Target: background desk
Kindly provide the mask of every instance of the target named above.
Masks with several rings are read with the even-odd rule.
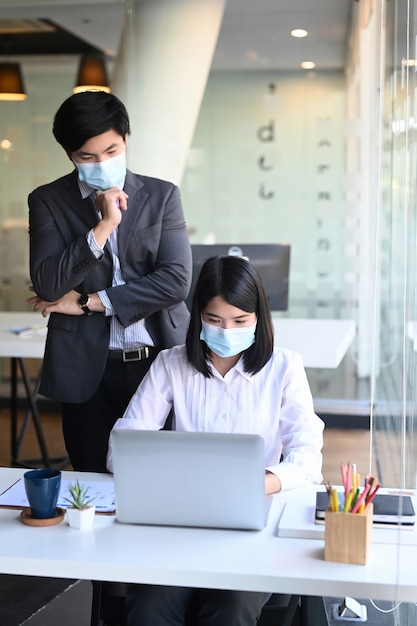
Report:
[[[305,367],[310,368],[337,368],[355,336],[355,322],[351,320],[319,319],[298,319],[282,318],[273,313],[273,320],[276,344],[296,351],[300,353]],[[22,336],[16,335],[7,331],[10,327],[29,327],[36,328],[46,326],[47,320],[38,313],[26,312],[0,312],[0,356],[22,358],[43,358],[45,335],[35,332]]]
[[[273,314],[274,331],[276,344],[300,353],[303,360],[304,368],[337,368],[354,339],[356,331],[356,326],[354,320],[316,319],[300,319],[280,318]]]
[[[261,532],[140,526],[116,523],[114,516],[96,516],[94,530],[82,531],[69,528],[65,521],[59,525],[42,528],[24,526],[19,519],[19,510],[0,509],[0,523],[2,538],[0,545],[0,573],[94,580],[123,581],[128,582],[261,591],[318,596],[368,598],[412,602],[417,601],[417,581],[415,573],[417,558],[417,547],[391,544],[373,544],[369,563],[365,566],[326,562],[323,557],[324,545],[323,540],[283,538],[277,536],[278,523],[288,494],[282,493],[273,497],[267,527]],[[2,491],[22,475],[23,470],[0,468],[0,490]],[[97,480],[110,480],[109,475],[67,472],[63,472],[63,477]]]
[[[13,312],[0,312],[0,357],[10,358],[11,364],[11,381],[10,404],[11,426],[11,464],[16,466],[20,463],[18,459],[20,446],[30,419],[33,418],[37,438],[41,454],[41,464],[48,467],[50,463],[36,402],[36,397],[38,389],[38,383],[33,387],[26,370],[25,359],[30,358],[42,359],[44,352],[47,320],[39,313]],[[20,369],[28,403],[29,409],[20,434],[18,432],[17,416],[18,408],[18,396],[17,389],[18,369]],[[22,328],[24,327],[33,328],[33,332],[20,335],[10,332],[10,328]],[[30,461],[25,465],[31,465]]]
[[[39,329],[46,328],[47,321],[40,313],[28,312],[8,312],[0,311],[0,357],[33,358],[43,358],[45,342],[45,332],[37,332]],[[34,328],[34,332],[29,333],[22,335],[18,335],[8,330],[12,328],[26,328]]]
[[[38,387],[33,388],[27,374],[24,360],[28,358],[43,358],[46,334],[38,329],[46,329],[47,320],[40,313],[28,312],[0,312],[0,357],[10,358],[12,367],[11,390],[11,465],[38,465],[38,462],[19,462],[19,450],[29,420],[32,416],[41,454],[41,463],[46,467],[56,462],[61,465],[66,464],[64,459],[51,460],[48,454],[36,403]],[[279,317],[273,313],[275,344],[300,352],[305,368],[337,368],[355,336],[355,322],[351,320],[311,319],[291,319]],[[18,368],[20,368],[29,406],[29,412],[19,435],[17,426],[17,378]],[[33,332],[17,335],[7,329],[18,327],[32,328]]]

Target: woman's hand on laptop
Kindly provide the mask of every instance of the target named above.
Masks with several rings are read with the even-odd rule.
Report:
[[[281,489],[281,483],[279,478],[274,474],[272,472],[266,471],[265,476],[265,491],[266,495],[269,495],[280,491]]]

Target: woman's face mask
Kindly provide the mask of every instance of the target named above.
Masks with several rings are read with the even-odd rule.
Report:
[[[256,321],[253,325],[240,328],[232,328],[224,329],[221,327],[212,325],[202,320],[202,327],[200,335],[200,339],[206,342],[207,346],[216,354],[221,357],[226,357],[235,356],[247,349],[255,342]]]
[[[126,172],[126,154],[125,151],[115,156],[100,162],[75,163],[78,171],[79,180],[85,182],[91,187],[98,190],[103,191],[113,187],[123,188]]]

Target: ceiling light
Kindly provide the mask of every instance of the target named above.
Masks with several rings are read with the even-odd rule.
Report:
[[[303,38],[308,36],[308,31],[304,29],[298,28],[290,31],[291,36],[295,37],[296,38]]]
[[[94,54],[86,54],[81,57],[76,84],[73,89],[73,93],[76,93],[93,90],[102,91],[109,93],[110,91],[104,59],[104,55]]]
[[[300,63],[300,64],[303,69],[314,69],[316,66],[315,62],[311,61],[304,61]]]
[[[5,101],[24,101],[27,97],[24,86],[19,64],[10,62],[0,62],[0,100]]]

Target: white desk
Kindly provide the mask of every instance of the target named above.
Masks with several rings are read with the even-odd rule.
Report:
[[[11,358],[11,395],[10,399],[11,425],[11,465],[18,465],[19,450],[30,419],[32,417],[42,458],[42,463],[45,467],[51,465],[47,450],[36,402],[36,397],[38,389],[38,382],[33,390],[27,371],[24,359],[29,358],[43,358],[45,344],[47,320],[39,313],[29,312],[0,312],[0,357]],[[28,403],[29,409],[22,427],[20,434],[18,434],[17,421],[17,389],[18,367],[20,369]],[[33,332],[25,333],[20,335],[12,333],[9,329],[27,327],[32,328]]]
[[[417,351],[417,325],[416,321],[412,320],[413,321],[408,321],[406,324],[407,333],[407,337],[412,343],[414,352],[415,351]]]
[[[300,353],[305,367],[310,368],[337,368],[355,336],[355,322],[351,320],[317,319],[298,319],[280,318],[273,314],[273,320],[276,344],[296,351]],[[47,321],[39,313],[23,312],[0,312],[0,357],[43,358],[45,335],[34,332],[25,336],[19,336],[6,331],[9,327],[24,326],[33,327],[46,326]]]
[[[0,312],[0,357],[7,357],[11,359],[12,369],[11,394],[11,465],[18,465],[19,450],[25,430],[24,426],[19,436],[17,432],[17,368],[20,367],[30,410],[26,421],[33,417],[43,464],[48,467],[50,464],[36,403],[37,388],[31,389],[24,362],[25,358],[37,358],[42,359],[45,345],[47,319],[43,318],[40,313],[28,312]],[[273,313],[275,344],[300,352],[305,368],[337,368],[355,336],[355,322],[351,320],[311,319],[294,319],[282,318]],[[34,328],[33,332],[18,335],[7,330],[13,327],[25,327]],[[64,459],[58,459],[59,464]]]
[[[275,338],[275,344],[299,352],[302,356],[304,367],[309,368],[337,368],[345,355],[355,336],[356,330],[356,323],[352,320],[318,319],[300,319],[280,318],[273,314],[273,319]]]
[[[46,334],[38,330],[46,327],[47,321],[40,313],[30,312],[2,312],[0,314],[0,357],[19,358],[43,358]],[[21,335],[17,335],[7,330],[15,327],[28,327],[36,329],[34,332]]]
[[[323,561],[323,540],[283,538],[277,536],[278,523],[287,495],[279,494],[274,496],[267,527],[261,532],[152,527],[118,524],[113,516],[96,516],[94,530],[82,531],[69,528],[65,521],[55,526],[40,528],[22,525],[17,510],[0,509],[0,525],[2,537],[0,544],[0,573],[94,580],[100,580],[260,591],[306,595],[342,597],[349,595],[354,597],[415,602],[417,598],[417,581],[415,573],[417,546],[397,546],[393,544],[373,544],[370,561],[366,566],[341,564]],[[0,491],[22,475],[23,470],[2,468],[0,472]],[[97,480],[109,480],[109,476],[84,473],[79,478]],[[72,478],[77,474],[64,471],[63,478]]]

